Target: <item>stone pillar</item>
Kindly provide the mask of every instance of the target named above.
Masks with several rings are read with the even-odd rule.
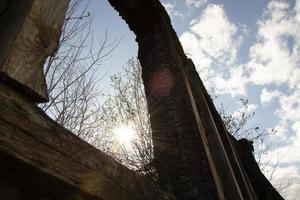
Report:
[[[139,59],[143,68],[143,77],[148,103],[153,137],[155,157],[155,166],[158,173],[160,186],[165,190],[175,195],[179,200],[196,199],[217,199],[217,195],[215,186],[201,139],[194,116],[192,107],[186,87],[182,71],[184,63],[177,51],[176,43],[172,41],[172,35],[161,22],[151,25],[151,31],[141,37],[136,37],[139,44]]]
[[[164,8],[158,0],[127,0],[123,1],[109,0],[135,34],[139,47],[138,57],[141,63],[145,88],[150,115],[153,136],[155,159],[155,164],[158,174],[160,187],[173,194],[178,200],[219,199],[241,200],[246,199],[255,199],[249,191],[247,185],[243,180],[238,182],[235,170],[234,163],[238,162],[235,157],[227,155],[232,152],[231,146],[225,148],[223,140],[228,138],[221,136],[212,113],[203,89],[195,79],[198,75],[184,53],[177,36],[171,25],[170,20]],[[243,184],[247,189],[242,190]]]

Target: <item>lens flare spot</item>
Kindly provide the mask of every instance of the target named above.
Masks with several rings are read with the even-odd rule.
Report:
[[[163,68],[153,74],[149,82],[150,92],[151,95],[155,97],[162,97],[169,96],[174,86],[174,79],[171,71],[167,68]]]
[[[134,129],[132,127],[128,126],[123,126],[119,127],[113,130],[113,133],[117,141],[121,144],[125,145],[129,145],[134,139],[136,135],[136,133]]]

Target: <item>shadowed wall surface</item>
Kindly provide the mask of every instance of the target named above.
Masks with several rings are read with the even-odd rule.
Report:
[[[45,101],[47,96],[42,69],[45,58],[53,52],[59,37],[44,37],[40,33],[41,26],[45,29],[58,34],[64,18],[67,1],[60,1],[59,5],[50,0],[32,0],[32,7],[21,6],[22,16],[16,19],[9,43],[3,42],[0,67],[0,171],[0,191],[7,200],[26,199],[34,200],[71,199],[136,200],[166,200],[231,199],[265,199],[271,197],[275,199],[282,199],[260,172],[250,151],[242,145],[237,145],[235,140],[231,139],[224,127],[223,123],[203,85],[191,60],[186,58],[166,11],[158,0],[109,0],[136,35],[139,48],[139,54],[152,125],[155,156],[155,165],[159,178],[159,188],[146,178],[135,173],[80,139],[53,121],[35,105],[36,102]],[[16,15],[16,11],[19,7],[4,1],[0,3],[1,14],[8,9],[12,16]],[[0,21],[3,28],[8,15],[0,15]],[[45,11],[37,15],[36,7],[41,8]],[[38,46],[44,49],[42,54],[35,50]],[[29,57],[24,56],[27,49],[32,50]],[[23,39],[31,41],[30,45],[22,43]],[[32,17],[42,24],[37,25],[32,21]],[[47,20],[40,20],[46,12]],[[53,14],[60,10],[59,17]],[[36,62],[30,66],[33,57]],[[31,68],[25,70],[24,66]],[[236,153],[238,148],[241,153]]]

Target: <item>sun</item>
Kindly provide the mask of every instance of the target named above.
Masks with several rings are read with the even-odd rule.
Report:
[[[130,144],[133,140],[135,138],[136,134],[135,130],[131,127],[129,126],[121,126],[113,130],[114,135],[116,139],[120,144],[125,145],[130,145]]]

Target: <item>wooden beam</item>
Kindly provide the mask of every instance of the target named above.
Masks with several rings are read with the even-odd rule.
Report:
[[[29,183],[44,190],[48,189],[50,184],[51,188],[58,188],[64,185],[72,189],[67,191],[73,191],[75,195],[79,196],[83,199],[89,199],[88,196],[94,199],[113,200],[169,200],[173,199],[171,196],[159,190],[150,180],[131,171],[104,153],[96,149],[53,121],[28,99],[19,94],[13,89],[0,82],[0,157],[5,159],[0,159],[0,169],[14,169],[14,171],[22,171],[18,174],[23,180],[30,179]],[[66,199],[65,193],[61,193],[55,189],[53,191],[58,199]],[[50,180],[44,177],[52,177]],[[32,172],[36,174],[31,176]]]
[[[63,25],[69,0],[19,0],[17,1],[7,2],[1,3],[0,24],[4,31],[0,35],[0,49],[4,52],[0,54],[0,79],[3,81],[20,90],[27,96],[36,102],[44,102],[48,100],[47,88],[43,70],[44,63],[47,57],[53,55],[58,46],[61,33],[61,29]],[[8,29],[5,28],[7,25]]]

